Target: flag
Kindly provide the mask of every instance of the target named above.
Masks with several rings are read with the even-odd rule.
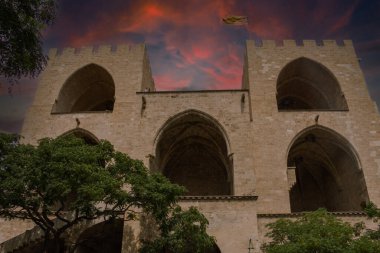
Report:
[[[248,24],[248,17],[246,16],[238,16],[233,15],[226,17],[222,19],[223,23],[229,25],[243,25]]]

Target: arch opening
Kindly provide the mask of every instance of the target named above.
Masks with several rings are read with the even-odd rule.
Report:
[[[320,127],[314,127],[301,134],[295,141],[289,150],[287,163],[288,169],[288,178],[291,212],[311,211],[321,208],[325,208],[329,211],[357,211],[362,210],[362,204],[368,202],[368,194],[362,170],[355,152],[347,141],[336,133]]]
[[[60,135],[58,138],[67,136],[72,135],[77,138],[82,139],[86,145],[90,145],[91,146],[99,144],[99,140],[95,135],[88,131],[82,128],[77,128],[70,130]],[[56,203],[54,207],[55,211],[61,208],[66,211],[69,211],[72,204],[73,203],[77,200],[77,193],[73,191],[71,191],[67,196],[65,201],[64,202],[64,206],[61,206],[61,203]],[[104,167],[106,166],[106,162],[104,160],[100,160],[99,163],[100,164]]]
[[[101,253],[105,252],[110,253],[117,253],[121,252],[122,247],[123,227],[123,219],[115,219],[113,220],[108,220],[97,224],[89,228],[82,232],[78,239],[76,243],[76,248],[75,253]]]
[[[276,96],[277,100],[278,110],[348,110],[347,102],[341,90],[339,83],[332,73],[325,67],[319,63],[304,57],[301,57],[287,64],[281,71],[277,80],[277,91]]]
[[[70,130],[61,135],[62,136],[73,135],[78,138],[80,138],[84,140],[86,144],[91,145],[95,145],[99,143],[99,141],[97,137],[95,135],[88,131],[84,129],[80,128],[77,128]]]
[[[202,253],[221,253],[220,249],[219,248],[215,243],[214,246],[212,248],[205,251]],[[170,251],[165,250],[167,251],[161,251],[161,253],[174,253]],[[186,251],[186,253],[191,253],[194,251]]]
[[[186,195],[198,196],[211,195],[228,195],[232,194],[232,163],[227,155],[228,150],[227,143],[224,135],[216,121],[204,114],[192,111],[184,113],[167,123],[161,134],[156,147],[156,167],[160,171],[173,182],[186,187],[187,191]]]
[[[34,242],[33,241],[29,243],[24,244],[22,247],[12,251],[12,253],[27,253],[46,252],[54,252],[56,248],[57,245],[55,244],[59,243],[62,248],[64,247],[64,240],[62,239],[57,242],[50,242],[45,245],[43,244],[45,244],[43,240],[38,240]]]
[[[53,107],[52,113],[69,113],[99,111],[113,111],[115,92],[115,85],[112,77],[106,69],[96,64],[90,64],[81,68],[72,74],[66,81],[62,87]]]

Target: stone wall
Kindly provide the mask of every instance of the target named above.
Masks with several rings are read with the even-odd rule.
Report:
[[[0,219],[0,243],[1,243],[10,239],[17,235],[22,233],[33,228],[36,225],[31,221],[23,221],[16,219],[11,220],[5,219]]]
[[[216,198],[190,198],[179,202],[185,208],[191,206],[197,207],[206,217],[209,221],[210,224],[208,230],[209,234],[215,236],[217,245],[222,252],[246,252],[248,247],[250,238],[256,246],[258,242],[257,239],[258,237],[256,211],[256,197],[245,197]]]
[[[157,146],[170,123],[186,114],[201,115],[220,132],[226,145],[228,159],[231,164],[232,196],[189,197],[180,202],[185,207],[192,205],[199,207],[210,221],[209,232],[215,236],[222,252],[243,252],[247,250],[249,239],[253,239],[257,250],[265,232],[264,226],[273,218],[259,216],[258,224],[256,213],[274,214],[279,213],[290,213],[288,170],[288,153],[296,139],[309,130],[317,129],[327,131],[338,138],[344,139],[357,159],[359,170],[363,174],[367,188],[369,199],[380,206],[380,154],[379,117],[376,107],[370,98],[351,40],[339,45],[334,41],[325,41],[321,44],[311,41],[304,41],[300,46],[294,41],[284,41],[278,45],[273,41],[264,41],[258,44],[248,40],[242,82],[243,90],[207,91],[186,91],[156,92],[154,86],[145,45],[109,47],[76,49],[51,50],[49,63],[41,77],[34,101],[27,114],[21,134],[25,137],[24,142],[35,144],[43,137],[56,137],[75,129],[84,129],[99,139],[107,139],[119,150],[141,160],[152,169],[157,168]],[[311,60],[329,71],[340,86],[339,91],[344,98],[334,110],[279,110],[276,98],[277,79],[281,71],[290,62],[299,58]],[[105,69],[112,77],[115,87],[115,100],[113,111],[106,111],[71,113],[51,113],[62,86],[74,72],[89,64],[95,64]],[[0,230],[0,242],[23,232],[27,226],[1,222],[8,228]],[[294,174],[292,183],[297,179]]]
[[[271,223],[275,222],[279,219],[287,219],[294,220],[301,217],[302,213],[296,213],[292,214],[258,214],[257,220],[259,237],[258,240],[261,245],[270,241],[266,234],[270,231],[266,226]],[[339,213],[333,213],[337,218],[349,223],[349,224],[354,225],[357,223],[363,222],[366,228],[366,229],[370,229],[374,230],[377,229],[378,224],[374,223],[372,219],[368,219],[364,213],[358,212],[341,212]]]
[[[380,194],[378,186],[380,181],[379,158],[379,116],[374,103],[370,98],[360,66],[351,41],[344,41],[344,45],[337,45],[335,41],[323,41],[323,45],[319,45],[314,41],[303,41],[303,46],[297,45],[295,41],[283,41],[283,45],[278,45],[273,41],[263,41],[261,45],[257,45],[254,41],[247,41],[248,73],[250,87],[253,119],[252,130],[253,151],[250,156],[254,158],[254,164],[256,179],[256,192],[259,196],[258,205],[258,213],[285,213],[290,211],[287,177],[287,156],[291,145],[300,132],[307,128],[316,125],[315,118],[319,114],[318,125],[334,131],[348,140],[358,155],[368,189],[369,199],[380,205]],[[339,84],[348,104],[348,111],[333,111],[325,110],[309,111],[305,110],[297,111],[279,111],[277,107],[276,94],[277,77],[282,69],[290,62],[300,57],[305,57],[320,63],[332,72]]]

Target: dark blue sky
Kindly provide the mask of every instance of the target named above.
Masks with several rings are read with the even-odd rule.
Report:
[[[149,0],[139,1],[115,0],[111,1],[97,0],[61,0],[59,4],[58,14],[55,23],[44,32],[44,46],[46,50],[50,48],[77,47],[92,45],[130,43],[147,43],[153,74],[157,88],[161,90],[192,89],[239,89],[241,84],[242,64],[245,39],[273,39],[277,40],[288,39],[313,39],[317,40],[328,39],[352,39],[362,66],[372,98],[380,105],[380,0],[325,0],[321,1],[305,0],[240,0],[236,1],[222,0]],[[0,129],[15,132],[20,131],[25,112],[32,101],[36,85],[35,80],[23,80],[14,87],[12,96],[8,95],[6,85],[0,86]],[[222,24],[221,18],[231,14],[248,16],[249,24],[245,26],[227,26]]]

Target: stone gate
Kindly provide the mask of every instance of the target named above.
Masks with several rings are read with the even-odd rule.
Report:
[[[364,220],[361,205],[371,200],[380,207],[380,130],[378,110],[371,99],[351,41],[342,43],[326,40],[321,43],[305,40],[301,43],[286,39],[280,43],[272,41],[247,41],[241,89],[235,90],[179,91],[156,91],[146,50],[144,45],[93,48],[50,50],[48,66],[41,77],[34,101],[28,112],[21,132],[26,142],[36,144],[42,137],[56,137],[71,131],[91,142],[106,138],[119,150],[143,161],[152,170],[161,172],[172,181],[185,186],[189,192],[180,200],[181,206],[197,206],[210,221],[209,232],[216,237],[217,243],[213,252],[246,252],[251,238],[257,253],[266,236],[265,224],[279,217],[296,217],[298,213],[324,207],[349,221]],[[32,228],[34,224],[1,220],[0,252],[28,252],[26,246],[18,241],[32,241],[39,236],[26,236],[25,230]],[[122,244],[123,252],[128,252],[131,227],[121,221],[114,226],[107,226],[106,235],[118,234],[119,242],[109,239],[111,244]],[[85,237],[100,229],[95,224],[91,224],[77,236]]]

